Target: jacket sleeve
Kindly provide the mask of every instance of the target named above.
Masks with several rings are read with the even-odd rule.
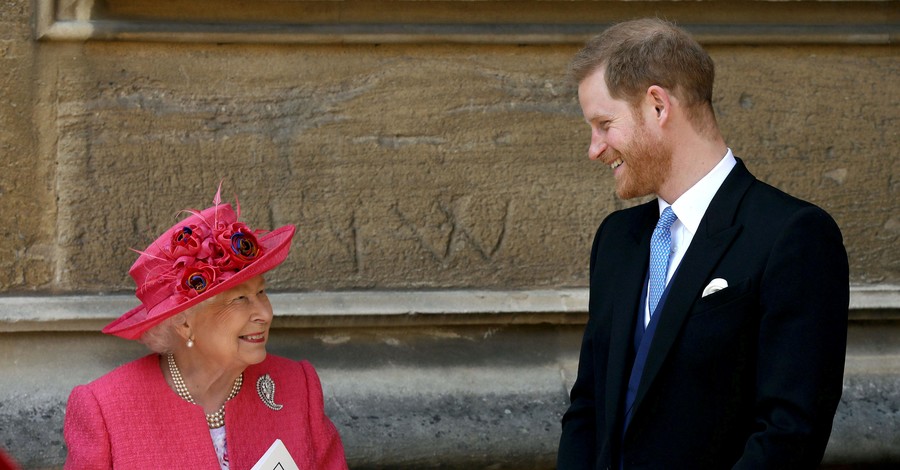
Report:
[[[831,217],[819,208],[809,207],[797,212],[778,237],[764,271],[760,289],[761,315],[757,363],[756,431],[746,442],[743,455],[734,469],[816,469],[822,458],[831,430],[834,414],[841,396],[846,345],[849,298],[848,260],[839,229]]]
[[[315,370],[309,362],[303,361],[302,363],[308,389],[309,405],[309,426],[315,452],[315,468],[326,470],[347,470],[348,468],[341,439],[336,428],[330,419],[324,413],[324,401],[321,383]]]
[[[562,419],[562,429],[557,458],[557,470],[592,469],[596,459],[597,425],[596,420],[594,380],[593,321],[592,316],[586,326],[581,347],[576,379],[570,394],[570,405]],[[603,224],[596,233],[592,247],[589,274],[592,281]]]
[[[596,434],[597,430],[594,391],[594,376],[592,354],[592,342],[590,338],[590,322],[586,328],[580,354],[577,377],[570,394],[570,405],[562,419],[562,429],[557,458],[557,470],[592,469],[596,458]]]
[[[74,388],[68,400],[65,416],[64,429],[64,436],[68,452],[64,469],[112,469],[109,434],[99,404],[89,387],[81,385]]]

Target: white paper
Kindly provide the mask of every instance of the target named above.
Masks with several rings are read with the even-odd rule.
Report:
[[[257,463],[253,466],[251,470],[299,470],[297,465],[280,439],[276,439],[267,451],[263,455]]]

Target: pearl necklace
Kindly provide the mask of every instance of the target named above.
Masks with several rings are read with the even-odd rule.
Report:
[[[187,387],[176,364],[172,354],[167,355],[168,368],[174,384],[176,393],[183,399],[192,404],[196,404]],[[225,414],[225,402],[218,410],[211,414],[206,414],[207,423],[210,430],[224,426],[225,422],[224,418]],[[240,391],[243,378],[243,373],[235,381],[231,391],[225,401],[226,403],[234,397]]]

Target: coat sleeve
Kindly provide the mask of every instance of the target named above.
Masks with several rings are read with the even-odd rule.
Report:
[[[110,442],[106,424],[99,404],[95,396],[88,386],[81,385],[74,388],[69,397],[65,414],[64,435],[68,453],[64,469],[112,469],[110,446]]]
[[[591,316],[585,329],[581,347],[576,379],[570,394],[570,405],[562,419],[562,429],[557,458],[557,470],[592,469],[596,458],[597,427],[596,418],[594,362],[593,338],[593,317]],[[589,275],[592,280],[603,226],[602,224],[596,235],[592,246]]]
[[[309,362],[303,361],[302,363],[308,389],[309,405],[309,417],[310,435],[313,441],[313,446],[315,453],[315,468],[326,470],[347,470],[347,466],[343,446],[337,430],[333,423],[326,415],[324,411],[324,401],[321,383],[315,370]]]
[[[597,430],[594,391],[594,376],[592,354],[592,342],[590,338],[590,320],[582,343],[577,377],[570,394],[570,405],[562,419],[562,429],[557,458],[557,470],[589,469],[593,467],[593,463],[596,457],[596,434]]]
[[[834,414],[841,396],[846,345],[849,298],[848,260],[839,229],[831,217],[819,208],[809,207],[796,213],[777,239],[764,272],[760,288],[761,318],[758,338],[756,416],[756,431],[746,442],[743,455],[734,469],[816,469],[822,458],[831,430]]]

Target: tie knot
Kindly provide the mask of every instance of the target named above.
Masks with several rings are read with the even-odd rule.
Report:
[[[658,228],[665,229],[669,229],[674,222],[677,218],[670,206],[665,208],[660,217],[656,226]]]

